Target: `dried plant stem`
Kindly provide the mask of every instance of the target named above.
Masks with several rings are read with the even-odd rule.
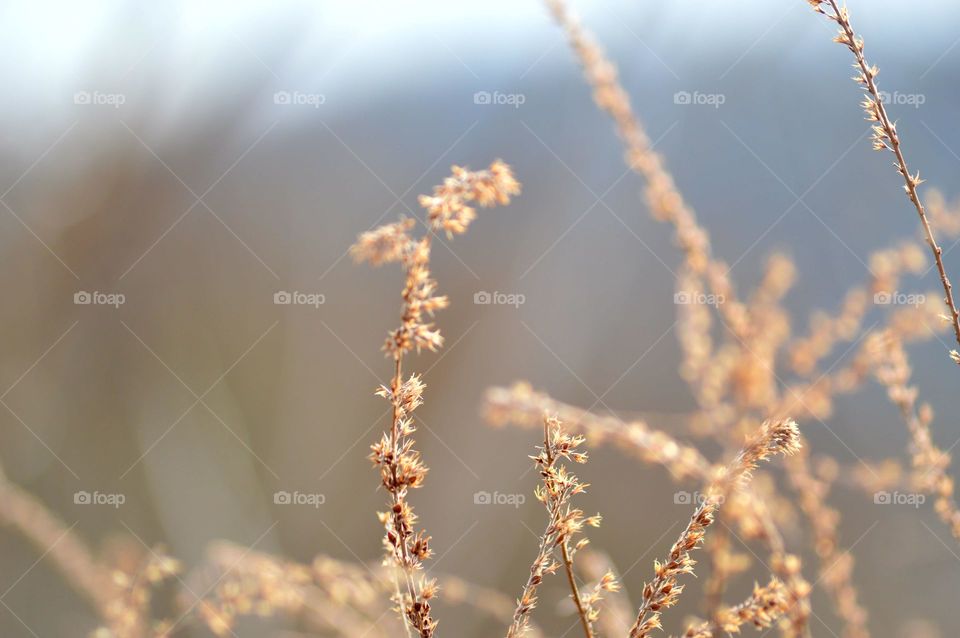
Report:
[[[911,437],[911,453],[915,488],[935,497],[935,511],[956,539],[960,541],[960,511],[954,498],[954,480],[946,473],[952,461],[950,453],[939,448],[932,440],[930,425],[933,419],[933,409],[927,404],[917,405],[918,389],[910,384],[911,368],[901,341],[889,333],[876,333],[870,336],[870,347],[875,357],[875,376],[887,390],[888,397],[898,409]]]
[[[878,150],[889,149],[896,157],[895,167],[904,179],[906,193],[914,206],[919,217],[925,239],[934,258],[944,293],[944,300],[950,312],[949,319],[958,345],[960,345],[960,313],[955,304],[951,285],[942,260],[942,250],[936,240],[930,223],[916,189],[922,182],[918,174],[911,174],[903,154],[895,123],[891,122],[888,116],[875,81],[879,69],[868,64],[864,55],[863,39],[855,33],[850,21],[848,8],[839,6],[837,0],[808,0],[814,9],[836,23],[839,28],[839,33],[835,40],[849,49],[855,58],[859,73],[856,79],[868,94],[863,104],[869,120],[879,123],[873,127],[874,148]],[[960,365],[960,353],[953,349],[950,356]],[[824,9],[823,4],[829,4],[830,11]]]
[[[556,572],[560,566],[554,558],[556,548],[560,548],[562,562],[576,607],[585,638],[595,638],[592,623],[599,613],[592,607],[600,598],[600,590],[615,591],[617,586],[612,574],[607,573],[589,599],[582,596],[576,582],[573,564],[574,553],[586,544],[586,539],[581,539],[572,550],[569,543],[575,535],[581,532],[584,525],[599,526],[600,516],[584,518],[583,512],[570,506],[572,497],[584,491],[587,486],[558,462],[563,459],[585,464],[587,456],[576,449],[585,440],[580,436],[572,437],[564,433],[558,420],[542,416],[544,444],[535,460],[544,484],[537,487],[536,496],[546,507],[549,522],[540,538],[537,554],[531,566],[529,576],[517,603],[512,622],[507,633],[508,638],[523,636],[528,631],[529,617],[537,602],[537,590],[545,575]]]
[[[840,518],[839,512],[827,504],[830,483],[814,475],[808,453],[802,453],[789,458],[785,464],[790,484],[797,496],[801,510],[810,523],[814,547],[819,557],[821,580],[825,589],[829,592],[837,614],[844,622],[843,637],[848,638],[866,638],[870,635],[867,626],[867,611],[860,605],[853,581],[854,558],[849,552],[840,550],[838,538]],[[866,339],[852,362],[816,380],[794,388],[788,388],[779,399],[772,414],[790,414],[819,419],[828,417],[832,409],[832,400],[835,395],[848,393],[859,387],[877,368],[872,340]],[[902,340],[915,340],[925,338],[932,334],[926,327],[926,321],[918,320],[916,308],[905,308],[893,313],[887,318],[885,329],[890,335]],[[933,313],[937,311],[930,302],[920,307],[920,312]]]
[[[262,616],[286,615],[299,618],[314,632],[330,632],[350,638],[361,636],[384,638],[398,635],[399,627],[383,618],[385,611],[380,593],[394,588],[392,574],[398,570],[392,566],[369,566],[340,561],[320,554],[310,564],[301,564],[224,541],[216,541],[207,548],[207,564],[193,574],[188,582],[192,591],[210,591],[210,596],[203,603],[198,615],[209,624],[212,620],[220,630],[217,635],[230,635],[231,616],[242,613],[256,613]],[[444,574],[438,575],[447,603],[473,609],[498,621],[513,615],[513,604],[507,597],[496,591]],[[180,602],[184,608],[194,605],[195,599],[184,590]],[[542,638],[543,632],[535,625],[531,625],[530,638]]]
[[[539,425],[544,412],[557,415],[567,429],[587,437],[591,445],[610,443],[645,462],[665,467],[677,482],[692,480],[701,485],[709,484],[718,469],[698,450],[677,440],[662,431],[653,429],[643,421],[626,422],[613,415],[599,415],[575,406],[558,401],[544,393],[535,391],[527,382],[518,382],[510,387],[494,387],[487,391],[484,404],[486,417],[495,427],[510,422],[521,427],[531,428]],[[769,512],[748,490],[744,494],[750,506],[737,511],[752,528],[777,530],[771,519],[762,523],[756,517],[769,516]]]
[[[793,420],[785,419],[772,422],[764,422],[759,430],[731,463],[724,467],[706,488],[706,497],[698,506],[686,527],[672,547],[669,555],[664,563],[655,562],[655,578],[644,587],[643,598],[634,623],[630,631],[630,638],[646,638],[659,628],[661,610],[676,604],[683,589],[677,582],[679,575],[693,573],[694,562],[689,555],[702,541],[707,528],[713,523],[716,513],[724,500],[747,480],[760,461],[764,460],[775,454],[791,455],[800,449],[799,432]]]
[[[400,538],[401,562],[403,577],[409,601],[421,601],[424,597],[419,583],[413,578],[408,535],[404,535]],[[397,459],[402,458],[404,443],[401,439],[401,423],[403,418],[403,410],[396,398],[393,402],[393,411],[390,440],[392,456]],[[392,513],[394,529],[402,530],[408,527],[403,520],[405,507],[405,490],[391,490]],[[393,396],[398,397],[402,382],[402,351],[395,356],[395,370],[391,385]],[[429,613],[426,618],[418,612],[412,623],[417,632],[424,638],[430,637],[433,629],[423,624],[429,618]],[[394,483],[398,485],[398,464],[391,464],[390,469]],[[409,634],[410,628],[407,622],[404,622],[406,632]],[[425,240],[430,241],[428,236]]]
[[[584,632],[585,638],[593,638],[594,635],[585,605],[577,584],[573,566],[573,559],[569,544],[570,536],[565,534],[559,543],[563,564],[571,594],[576,606],[580,622]],[[550,434],[548,430],[548,423],[545,419],[544,436],[545,448],[549,463],[553,465],[556,460],[550,447]]]
[[[725,265],[711,256],[709,236],[698,222],[694,212],[685,202],[659,154],[654,151],[649,138],[631,107],[629,97],[618,81],[616,69],[561,0],[547,0],[547,4],[558,24],[563,27],[593,89],[595,102],[613,119],[618,134],[626,148],[628,166],[646,180],[645,196],[653,217],[672,223],[685,263],[680,287],[684,289],[707,282],[714,293],[725,300],[718,309],[727,328],[742,341],[756,334],[768,337],[753,350],[764,352],[767,357],[746,356],[741,345],[724,350],[731,367],[745,360],[748,365],[728,370],[760,378],[767,376],[764,369],[770,368],[776,348],[788,333],[784,330],[752,329],[751,313],[737,299]],[[727,410],[729,406],[710,393],[709,379],[717,379],[716,374],[709,378],[703,376],[711,374],[713,348],[709,336],[710,315],[690,306],[681,327],[681,341],[685,355],[683,374],[686,380],[698,384],[698,399],[714,408]],[[795,577],[798,607],[793,613],[794,625],[802,631],[809,611],[808,587],[797,572]],[[767,296],[775,300],[789,284],[792,275],[791,268],[777,268],[764,290],[770,295],[761,295],[760,304],[766,306]],[[775,385],[771,382],[764,386],[764,392],[743,396],[748,401],[760,406],[769,399]],[[632,443],[618,428],[612,436],[628,446]],[[645,445],[641,454],[656,461],[656,451]],[[668,446],[667,450],[675,452],[685,448]],[[672,461],[665,466],[674,471],[676,466]],[[684,455],[685,460],[696,459],[697,455]],[[720,421],[731,421],[731,412]],[[680,464],[682,470],[691,469]]]
[[[585,606],[577,585],[573,567],[573,561],[568,542],[566,538],[560,545],[563,562],[569,586],[571,590],[571,596],[575,603],[580,621],[584,632],[585,638],[593,638],[594,634],[588,616],[588,611]]]
[[[664,466],[676,481],[692,479],[703,485],[711,478],[712,464],[697,448],[683,444],[664,432],[653,429],[643,421],[626,422],[612,415],[598,415],[578,407],[558,401],[541,392],[537,392],[527,382],[518,382],[510,387],[491,387],[485,395],[484,408],[486,418],[495,426],[511,423],[528,428],[540,427],[543,413],[555,414],[568,430],[587,436],[591,445],[610,442],[639,457],[645,462]]]
[[[927,266],[926,254],[921,243],[909,239],[889,248],[872,252],[868,258],[871,275],[869,283],[848,289],[838,312],[830,314],[820,311],[813,313],[810,318],[809,335],[794,340],[789,347],[790,364],[793,371],[808,379],[812,376],[823,358],[829,355],[837,344],[851,341],[862,334],[863,321],[873,302],[896,292],[902,275],[906,273],[917,275],[923,273]]]
[[[740,388],[761,390],[736,397],[743,403],[759,406],[768,405],[776,387],[766,370],[772,368],[776,349],[789,333],[787,322],[765,320],[766,314],[760,313],[761,325],[753,327],[756,317],[737,299],[725,266],[711,256],[709,236],[699,224],[693,211],[686,203],[631,107],[629,97],[618,81],[616,69],[561,0],[546,0],[555,20],[563,27],[593,90],[595,102],[613,119],[618,134],[626,148],[628,166],[644,178],[647,185],[645,196],[653,216],[673,224],[676,240],[684,255],[684,277],[680,286],[699,286],[706,280],[712,292],[725,300],[717,309],[726,326],[740,341],[732,347],[723,349],[716,356],[725,356],[729,366],[727,374],[767,383],[743,383]],[[713,372],[712,344],[707,333],[710,325],[709,314],[690,309],[681,328],[681,343],[685,352],[684,378],[697,385],[698,400],[712,408],[727,411],[721,421],[734,423],[733,410],[713,390],[728,383]],[[792,276],[791,268],[777,268],[764,290],[771,292],[760,296],[760,306],[770,306],[787,287]],[[794,613],[795,626],[802,627],[809,612],[808,593],[800,575],[796,573],[799,608]],[[744,340],[752,341],[753,347],[750,353],[745,353]],[[764,357],[758,357],[752,352],[761,352]],[[710,381],[721,381],[711,387]],[[720,428],[710,428],[719,434]]]
[[[413,572],[417,566],[411,558],[410,538],[412,534],[412,517],[409,513],[409,506],[405,503],[406,492],[400,479],[400,460],[409,449],[406,440],[402,436],[403,421],[405,413],[400,400],[402,380],[402,350],[395,355],[395,370],[391,385],[391,392],[393,407],[390,437],[390,457],[396,461],[388,464],[391,479],[390,484],[397,487],[388,489],[391,499],[392,530],[399,531],[392,546],[399,549],[399,565],[401,569],[408,602],[397,600],[405,619],[404,625],[410,624],[422,638],[428,638],[432,635],[434,627],[429,614],[429,605],[424,612],[424,604],[430,597],[424,595],[424,584],[414,579]],[[423,557],[429,557],[429,550],[423,550]]]
[[[839,513],[825,502],[829,487],[827,483],[815,477],[811,470],[808,455],[803,453],[790,459],[786,463],[788,477],[799,499],[800,507],[810,522],[814,547],[820,560],[820,580],[831,595],[836,612],[845,624],[843,634],[844,638],[868,638],[867,613],[859,603],[856,589],[853,583],[854,558],[850,552],[840,550],[838,541]]]
[[[391,575],[392,583],[393,581],[394,590],[393,594],[398,602],[403,600],[403,595],[401,591],[401,587],[399,575],[394,571]],[[404,633],[407,638],[412,638],[412,634],[410,624],[401,617]],[[410,591],[408,586],[408,595],[410,595]],[[405,585],[407,580],[405,579]]]
[[[797,496],[800,507],[811,526],[813,545],[819,557],[821,578],[824,588],[829,592],[837,614],[844,621],[844,638],[866,638],[870,635],[867,626],[867,612],[858,601],[857,590],[853,583],[854,556],[840,549],[838,541],[840,514],[826,502],[830,487],[828,482],[814,475],[808,453],[803,452],[788,459],[785,465],[790,484]],[[872,339],[866,339],[852,362],[816,380],[795,388],[789,388],[780,398],[773,414],[796,414],[818,419],[826,418],[832,410],[832,399],[835,395],[848,393],[857,388],[877,370],[876,354]],[[892,313],[887,319],[884,331],[897,340],[915,340],[928,337],[932,333],[925,328],[925,321],[918,321],[917,309],[905,308]],[[920,307],[920,312],[934,313],[938,310],[928,303]]]
[[[371,448],[370,460],[380,469],[381,484],[390,495],[390,511],[378,514],[385,529],[384,544],[390,561],[401,570],[406,592],[396,601],[401,617],[423,638],[433,638],[437,623],[431,616],[431,599],[437,594],[436,582],[415,576],[432,553],[429,536],[415,529],[417,518],[407,499],[408,490],[421,487],[428,472],[411,438],[416,429],[412,413],[422,404],[424,385],[416,373],[404,381],[403,362],[405,353],[425,348],[433,351],[444,345],[441,334],[427,317],[448,306],[448,298],[436,294],[437,284],[430,272],[431,239],[434,233],[445,232],[449,237],[464,233],[477,214],[471,203],[486,207],[506,204],[521,190],[509,167],[497,159],[487,170],[474,172],[454,165],[451,175],[429,195],[422,195],[418,200],[427,213],[425,233],[418,239],[410,235],[417,221],[404,218],[360,235],[351,250],[356,261],[367,261],[374,265],[400,261],[406,276],[400,326],[390,332],[383,348],[394,360],[394,371],[389,387],[381,386],[375,393],[392,404],[391,427]]]
[[[854,557],[839,548],[838,531],[841,515],[826,502],[830,487],[829,483],[816,477],[812,469],[808,451],[804,449],[786,460],[785,465],[788,480],[798,499],[800,508],[810,524],[814,549],[818,555],[820,567],[820,581],[829,593],[837,614],[844,622],[843,637],[848,638],[868,638],[867,613],[859,603],[852,577]],[[841,388],[849,388],[851,384],[859,384],[866,373],[859,361],[843,370],[812,383],[799,390],[789,389],[779,400],[772,414],[786,414],[793,409],[806,404],[808,394],[813,394],[818,401],[829,404],[831,393]],[[815,414],[816,419],[826,414]]]
[[[516,638],[523,635],[529,631],[529,616],[537,601],[537,590],[551,564],[551,557],[553,545],[555,541],[554,521],[551,519],[541,535],[537,554],[530,568],[530,573],[519,598],[513,616],[511,624],[506,634],[507,638]]]
[[[14,526],[41,554],[50,559],[71,586],[89,602],[105,620],[109,619],[111,606],[117,589],[110,576],[110,571],[97,561],[88,547],[69,527],[36,498],[18,486],[8,481],[0,469],[0,524]]]
[[[777,407],[773,410],[773,414],[790,414],[801,420],[811,419],[827,419],[833,412],[833,402],[836,397],[850,394],[861,388],[874,372],[874,358],[865,339],[848,362],[815,378],[788,386],[776,402]],[[888,332],[905,343],[924,342],[934,337],[946,327],[939,317],[946,306],[933,300],[937,293],[930,293],[926,302],[917,308],[903,307],[891,312],[876,329]],[[698,418],[707,419],[709,414],[701,414]]]
[[[399,630],[396,624],[387,622],[380,592],[395,588],[392,576],[398,570],[393,566],[365,565],[342,561],[323,555],[316,556],[311,564],[297,563],[226,541],[217,541],[207,546],[207,563],[187,580],[192,591],[210,591],[201,617],[221,623],[220,635],[231,635],[223,621],[239,613],[238,607],[267,617],[281,613],[299,618],[315,632],[332,632],[350,638],[396,636]],[[499,621],[511,618],[514,608],[511,600],[499,592],[446,574],[437,574],[447,603],[473,609]],[[184,609],[194,605],[196,599],[185,589],[179,599]],[[539,627],[531,623],[529,638],[542,638],[543,634]]]
[[[737,511],[748,505],[755,513],[755,519],[758,526],[748,538],[755,538],[763,542],[768,548],[768,566],[772,573],[785,585],[787,601],[786,614],[790,622],[781,624],[782,635],[789,638],[809,637],[808,623],[811,612],[810,599],[811,586],[803,576],[800,557],[787,552],[785,541],[765,500],[770,496],[757,490],[759,476],[755,476],[749,487],[755,494],[742,506],[740,497],[746,496],[747,490],[732,494],[727,500],[720,514],[738,520],[744,516]],[[796,458],[797,454],[789,456],[788,462]],[[707,617],[716,620],[716,613]],[[780,506],[782,501],[772,505]]]
[[[618,636],[626,633],[632,621],[633,609],[627,593],[621,589],[613,589],[605,599],[604,606],[604,612],[597,620],[600,630],[598,635]],[[586,549],[580,560],[581,570],[587,574],[590,579],[597,582],[597,586],[601,586],[604,580],[612,577],[617,582],[622,582],[621,577],[609,556],[595,549]]]
[[[711,568],[710,575],[705,584],[704,603],[705,613],[708,618],[715,618],[723,603],[723,596],[726,590],[728,580],[738,570],[734,570],[735,556],[731,549],[730,533],[726,527],[720,526],[713,534],[709,545],[705,549],[710,554]]]
[[[653,148],[652,142],[632,109],[628,95],[619,82],[616,68],[562,0],[545,0],[555,20],[563,29],[592,89],[595,103],[613,119],[616,130],[626,150],[626,162],[629,168],[645,180],[646,185],[644,196],[652,216],[673,226],[675,240],[684,254],[685,265],[694,274],[706,279],[715,295],[725,300],[718,308],[728,324],[741,333],[747,331],[745,306],[737,300],[725,265],[712,257],[709,236],[705,229],[699,224],[693,210],[685,201],[663,159]]]

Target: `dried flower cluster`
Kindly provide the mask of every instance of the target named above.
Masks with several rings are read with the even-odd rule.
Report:
[[[415,531],[417,517],[407,499],[408,490],[422,487],[427,471],[411,437],[417,429],[412,414],[421,405],[424,386],[418,374],[404,379],[402,365],[404,355],[414,349],[436,350],[444,344],[441,334],[427,317],[448,306],[447,296],[436,296],[437,285],[430,272],[430,250],[433,233],[444,231],[449,237],[465,232],[476,214],[471,202],[484,207],[508,204],[511,196],[519,194],[520,186],[507,165],[497,159],[486,171],[472,172],[454,165],[451,176],[430,195],[420,196],[420,203],[427,212],[426,233],[419,240],[411,236],[416,221],[407,218],[361,234],[351,251],[357,261],[367,261],[375,265],[398,261],[406,273],[400,326],[390,333],[383,349],[394,359],[394,376],[389,386],[382,386],[375,392],[392,405],[391,427],[372,447],[371,460],[380,470],[382,485],[390,495],[390,509],[378,515],[386,530],[384,541],[391,562],[400,568],[406,592],[398,591],[398,609],[422,638],[428,638],[434,634],[436,623],[431,614],[431,600],[437,593],[436,581],[421,578],[416,574],[431,555],[430,538],[423,530]]]
[[[487,170],[472,172],[458,166],[452,167],[452,175],[441,185],[436,187],[433,195],[422,195],[419,202],[427,211],[426,227],[428,232],[416,240],[411,234],[416,225],[416,220],[407,218],[361,234],[350,250],[356,261],[366,261],[374,265],[395,262],[400,262],[406,273],[406,283],[402,294],[403,306],[401,325],[390,334],[383,348],[396,360],[400,360],[404,354],[415,348],[419,351],[424,348],[434,351],[443,345],[443,340],[439,331],[425,318],[448,306],[448,297],[435,295],[437,285],[430,274],[429,265],[432,234],[443,230],[448,237],[464,233],[477,213],[469,204],[473,202],[482,207],[508,204],[511,196],[520,193],[520,186],[505,163],[497,159]]]
[[[537,605],[537,590],[545,575],[554,573],[563,565],[585,637],[594,637],[593,624],[599,616],[597,605],[604,592],[618,592],[619,585],[611,572],[606,572],[589,595],[585,596],[580,593],[573,567],[574,555],[589,542],[584,536],[571,548],[571,542],[582,530],[584,525],[599,527],[601,516],[584,517],[582,510],[570,506],[572,497],[584,491],[587,485],[580,482],[577,476],[568,472],[562,460],[585,463],[588,455],[576,449],[584,442],[583,436],[570,436],[563,431],[560,421],[553,417],[543,416],[544,443],[534,460],[543,481],[534,494],[548,512],[548,523],[541,536],[537,555],[531,566],[529,576],[518,602],[507,636],[513,638],[527,634],[530,613]],[[556,555],[559,548],[560,558]]]
[[[596,620],[599,635],[617,636],[626,635],[630,624],[632,622],[633,608],[626,591],[622,587],[622,579],[612,559],[608,555],[587,546],[580,554],[579,567],[588,579],[594,581],[593,592],[602,592],[603,600],[603,612]]]
[[[684,638],[711,638],[721,635],[721,632],[738,633],[743,625],[750,624],[759,629],[771,628],[775,621],[789,609],[789,601],[786,587],[774,577],[766,586],[755,585],[752,595],[739,605],[719,610],[716,615],[716,620],[691,627],[684,634]]]

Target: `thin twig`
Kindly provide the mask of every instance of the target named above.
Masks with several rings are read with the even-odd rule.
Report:
[[[862,104],[870,121],[878,122],[873,128],[873,143],[876,150],[890,149],[896,157],[895,167],[904,179],[906,194],[914,206],[919,217],[926,241],[934,257],[945,296],[944,300],[950,312],[950,319],[956,340],[960,346],[960,313],[955,304],[951,285],[942,260],[942,250],[936,240],[930,223],[916,189],[922,182],[918,173],[911,174],[903,154],[895,123],[889,119],[875,80],[879,68],[867,64],[863,51],[863,37],[857,36],[851,25],[847,8],[839,6],[836,0],[808,0],[815,10],[836,23],[840,29],[835,41],[846,46],[854,55],[859,73],[855,79],[869,94]],[[960,365],[960,353],[952,349],[951,358]],[[831,12],[823,10],[823,4],[829,4]]]

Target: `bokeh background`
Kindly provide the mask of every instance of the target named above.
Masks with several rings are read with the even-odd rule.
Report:
[[[424,2],[10,2],[1,7],[0,218],[3,354],[0,358],[0,459],[8,478],[29,489],[95,547],[120,534],[166,545],[189,566],[199,563],[210,540],[224,538],[306,562],[318,552],[349,560],[377,561],[382,531],[373,514],[384,500],[365,455],[388,419],[372,390],[391,373],[378,347],[397,319],[399,272],[353,265],[346,252],[358,232],[405,213],[457,163],[480,169],[498,156],[513,165],[525,191],[509,208],[485,211],[467,235],[434,250],[435,273],[453,305],[438,319],[450,345],[414,361],[428,385],[418,442],[432,473],[413,499],[438,552],[437,567],[515,596],[524,580],[543,521],[527,459],[537,442],[531,432],[489,429],[479,411],[485,388],[525,378],[564,401],[589,407],[595,400],[683,437],[683,419],[696,405],[679,375],[672,297],[678,258],[667,227],[650,219],[610,124],[596,108],[563,36],[539,2]],[[917,223],[886,154],[872,153],[847,50],[831,42],[832,28],[802,1],[717,3],[683,0],[666,3],[619,1],[572,3],[618,65],[636,108],[743,292],[755,285],[766,257],[780,250],[796,259],[801,276],[787,303],[801,332],[813,308],[836,309],[846,288],[867,280],[867,253],[916,232]],[[951,198],[959,194],[960,8],[953,2],[872,0],[850,7],[885,91],[915,98],[892,106],[911,165]],[[951,636],[960,621],[954,595],[960,585],[958,549],[930,509],[877,507],[862,493],[839,489],[831,501],[844,513],[841,543],[857,555],[856,578],[875,636],[901,636],[906,621],[926,618]],[[666,473],[600,448],[580,474],[593,485],[581,505],[605,515],[605,525],[589,535],[615,559],[635,597],[689,514]],[[0,533],[0,635],[80,636],[96,625],[91,611],[14,531]],[[841,402],[827,424],[806,427],[811,446],[843,463],[905,455],[906,433],[880,389],[872,386]],[[938,413],[933,435],[943,448],[955,446],[957,371],[934,340],[912,348],[916,382]],[[497,636],[500,626],[443,605],[437,611],[445,636]],[[560,578],[545,588],[539,619],[558,636],[571,625]],[[814,636],[838,635],[838,624],[821,592],[814,596]],[[320,508],[275,505],[277,490],[325,495]],[[477,491],[527,495],[519,507],[474,505]],[[323,294],[320,307],[274,304],[278,290]],[[125,496],[119,508],[75,504],[78,490]],[[473,304],[482,291],[524,295],[521,306]],[[73,302],[80,291],[124,295],[120,307]],[[722,104],[677,104],[675,93],[722,96]],[[665,619],[670,631],[698,607],[688,602]],[[280,635],[278,625],[252,625],[243,635]],[[933,272],[909,285],[922,292],[938,285]],[[948,269],[960,274],[960,251],[947,251]],[[748,590],[749,580],[736,583],[730,599]]]

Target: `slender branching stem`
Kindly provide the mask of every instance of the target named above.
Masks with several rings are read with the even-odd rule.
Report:
[[[874,128],[874,148],[880,150],[887,148],[896,156],[896,169],[904,179],[906,194],[915,208],[920,220],[925,239],[933,255],[945,296],[944,300],[950,313],[949,319],[956,341],[960,346],[960,314],[954,300],[952,288],[943,263],[941,247],[937,243],[933,230],[917,191],[918,186],[922,183],[918,173],[912,175],[906,162],[895,123],[890,120],[876,84],[877,68],[869,65],[864,55],[863,39],[856,35],[849,18],[849,14],[845,6],[841,7],[836,0],[825,0],[831,9],[830,14],[822,8],[823,0],[810,0],[815,9],[835,22],[841,31],[835,40],[848,47],[854,56],[860,73],[856,79],[870,95],[864,105],[869,119],[879,122]],[[960,353],[953,349],[950,356],[960,364]]]
[[[585,638],[594,638],[594,634],[591,627],[584,604],[577,585],[573,569],[573,562],[568,543],[565,539],[561,544],[561,552],[569,586],[571,590],[571,595],[576,605],[580,622],[584,632]]]

